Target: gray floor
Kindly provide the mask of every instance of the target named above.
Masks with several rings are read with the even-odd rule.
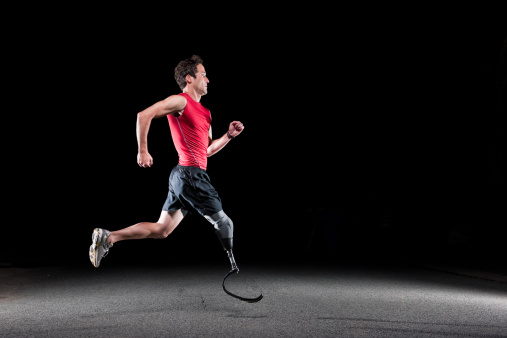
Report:
[[[410,265],[391,264],[374,266],[344,265],[327,265],[317,266],[309,264],[277,266],[247,265],[240,265],[240,273],[229,278],[226,283],[231,290],[247,296],[255,296],[261,292],[265,296],[259,303],[247,303],[228,296],[222,289],[221,283],[228,267],[223,265],[111,266],[94,267],[44,266],[26,268],[0,267],[0,337],[7,337],[458,337],[507,337],[507,283],[478,278]]]

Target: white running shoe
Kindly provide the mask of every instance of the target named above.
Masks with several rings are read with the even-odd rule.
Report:
[[[92,234],[92,244],[89,250],[89,257],[92,264],[97,268],[99,267],[101,259],[106,256],[109,250],[112,245],[108,241],[109,235],[110,237],[110,232],[107,230],[99,228],[95,228]]]

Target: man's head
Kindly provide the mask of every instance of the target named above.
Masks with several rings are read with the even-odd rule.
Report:
[[[202,91],[201,95],[207,94],[207,83],[209,82],[206,76],[205,70],[203,66],[203,60],[197,55],[192,55],[191,57],[186,59],[179,62],[175,69],[175,79],[182,91],[189,84],[193,83],[197,87],[196,90]]]

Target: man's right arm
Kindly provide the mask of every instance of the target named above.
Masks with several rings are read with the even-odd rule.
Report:
[[[187,103],[185,97],[178,95],[172,95],[165,99],[158,102],[138,113],[137,118],[136,131],[138,143],[138,156],[137,158],[139,166],[144,167],[151,167],[153,160],[148,151],[147,138],[148,132],[151,124],[151,120],[169,115],[169,114],[177,116],[181,115]]]

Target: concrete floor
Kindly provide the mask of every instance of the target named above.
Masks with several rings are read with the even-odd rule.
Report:
[[[292,264],[263,266],[251,263],[241,265],[239,274],[231,276],[226,283],[232,291],[251,297],[261,293],[265,296],[259,303],[247,303],[231,297],[222,290],[222,280],[229,267],[225,265],[187,265],[161,264],[149,266],[104,264],[98,269],[90,266],[46,265],[30,267],[0,267],[0,337],[507,337],[507,283],[461,275],[413,265],[393,264]]]

